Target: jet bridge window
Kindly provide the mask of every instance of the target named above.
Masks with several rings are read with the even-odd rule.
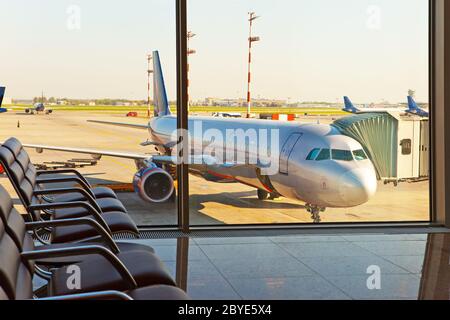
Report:
[[[353,154],[356,160],[358,161],[367,160],[368,158],[364,150],[362,149],[358,150],[353,151]]]
[[[348,150],[343,150],[333,149],[332,152],[332,158],[333,160],[344,161],[352,161],[354,160],[352,154],[352,152]]]
[[[322,149],[318,156],[317,155],[316,161],[318,161],[329,160],[330,158],[330,149]]]
[[[310,161],[311,160],[315,160],[318,155],[320,152],[320,148],[315,148],[317,149],[313,149],[309,154],[306,159],[306,160]]]

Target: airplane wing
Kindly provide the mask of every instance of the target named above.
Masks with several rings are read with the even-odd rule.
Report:
[[[102,156],[136,160],[144,160],[166,164],[176,164],[180,161],[176,156],[154,155],[139,154],[92,149],[76,148],[27,144],[23,144],[24,147],[34,149],[39,153],[43,153],[44,150],[72,153],[89,154],[96,160],[100,160]],[[209,155],[192,155],[188,160],[188,164],[193,166],[198,165],[202,166],[206,165],[211,167],[224,168],[235,168],[249,165],[245,163],[222,163],[214,157]],[[262,169],[270,167],[270,165],[259,162],[254,166]]]
[[[103,124],[115,126],[132,128],[139,129],[143,129],[148,130],[148,125],[144,125],[127,123],[113,122],[104,121],[90,120],[86,120],[88,121],[86,122]]]
[[[234,163],[230,162],[226,163],[222,163],[212,156],[208,155],[192,155],[188,160],[188,165],[205,165],[213,167],[228,168],[234,168],[244,166],[249,166],[245,163]],[[156,155],[149,158],[155,162],[171,164],[175,164],[179,161],[176,156],[170,156]],[[270,164],[266,164],[259,162],[253,165],[261,169],[270,167]]]
[[[205,165],[214,166],[212,165],[217,165],[218,162],[217,159],[211,156],[203,155],[198,155],[196,156],[190,156],[189,161],[188,159],[188,164]],[[151,159],[155,162],[163,163],[174,164],[178,163],[180,160],[175,156],[171,156],[155,155],[157,156],[152,156]]]
[[[106,156],[120,158],[138,160],[144,160],[152,157],[149,155],[137,154],[100,150],[88,149],[63,147],[51,146],[28,144],[22,145],[26,148],[30,148],[35,149],[38,153],[42,153],[45,150],[57,151],[64,152],[73,153],[88,154],[92,156],[93,158],[98,159],[102,156]]]

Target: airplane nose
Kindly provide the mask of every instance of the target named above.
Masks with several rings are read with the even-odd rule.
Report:
[[[340,183],[340,195],[346,206],[352,207],[353,206],[357,206],[365,203],[376,193],[377,187],[377,181],[375,171],[371,168],[361,168],[355,169],[349,171],[342,176]]]

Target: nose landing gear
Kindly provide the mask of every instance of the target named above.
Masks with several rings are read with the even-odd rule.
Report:
[[[263,190],[259,189],[257,191],[257,195],[259,200],[266,200],[268,198],[269,194],[269,193]]]
[[[319,207],[314,205],[308,204],[306,204],[306,209],[311,215],[311,219],[313,219],[313,222],[317,224],[321,222],[321,220],[320,213],[325,211],[326,209],[327,208]]]
[[[266,191],[259,189],[257,191],[257,195],[259,200],[268,200],[266,199],[273,200],[278,199],[280,196],[278,194],[270,193]]]

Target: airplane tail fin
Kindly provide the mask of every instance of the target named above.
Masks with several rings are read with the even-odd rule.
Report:
[[[0,87],[0,113],[4,113],[7,112],[7,109],[1,107],[2,105],[3,100],[5,92],[5,87]]]
[[[0,87],[0,106],[1,108],[5,92],[5,87]]]
[[[424,110],[417,104],[412,96],[408,96],[408,109],[405,111],[408,113],[417,115],[421,117],[429,117],[429,112],[428,112]]]
[[[408,96],[408,108],[410,112],[412,112],[416,111],[420,109],[412,96]]]
[[[344,96],[344,102],[345,106],[343,110],[344,111],[351,113],[356,113],[360,111],[360,110],[355,107],[349,98],[350,97]]]
[[[160,60],[159,53],[158,51],[153,51],[153,58],[154,86],[153,84],[154,92],[154,105],[155,107],[154,114],[156,117],[170,115],[171,113],[169,108],[169,104],[167,96],[166,90],[163,73]]]

